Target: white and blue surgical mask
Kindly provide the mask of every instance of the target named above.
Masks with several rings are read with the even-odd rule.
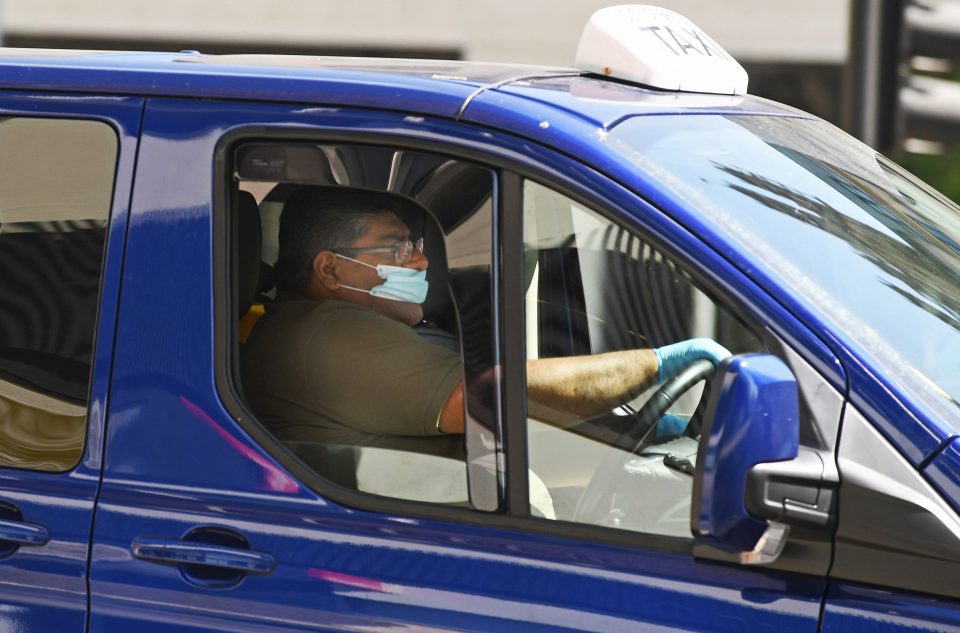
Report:
[[[397,301],[421,304],[425,300],[428,290],[428,283],[426,279],[426,270],[420,270],[405,267],[379,264],[374,266],[358,260],[336,253],[336,256],[377,270],[378,276],[386,281],[367,290],[341,284],[341,287],[360,292],[364,292],[376,297]]]

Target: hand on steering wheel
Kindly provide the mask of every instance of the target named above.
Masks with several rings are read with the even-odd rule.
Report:
[[[652,438],[658,422],[661,417],[679,397],[700,381],[712,375],[715,370],[714,361],[707,359],[699,359],[686,366],[660,387],[635,415],[632,423],[616,441],[615,446],[634,454]]]
[[[683,435],[689,427],[691,419],[680,415],[674,414],[668,412],[662,415],[657,422],[655,432],[655,441],[665,437],[673,437]]]
[[[715,367],[723,360],[731,355],[727,349],[712,339],[706,338],[695,338],[664,346],[653,350],[658,362],[658,383],[665,383],[689,366],[694,361],[700,359],[710,360]]]
[[[710,338],[695,338],[653,349],[658,362],[658,382],[665,383],[635,416],[634,421],[624,434],[618,439],[616,446],[634,452],[651,439],[664,414],[676,399],[700,380],[707,377],[712,373],[712,369],[731,354],[726,348]],[[694,370],[695,366],[703,369]]]

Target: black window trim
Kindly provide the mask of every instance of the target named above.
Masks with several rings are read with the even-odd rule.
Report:
[[[512,517],[525,518],[530,517],[526,397],[526,351],[508,333],[525,332],[523,256],[523,178],[512,171],[503,171],[501,175],[501,195],[499,209],[500,224],[496,244],[499,253],[501,286],[499,294],[499,310],[502,326],[499,344],[503,366],[504,420],[504,446],[507,484],[506,489],[506,510]]]
[[[228,246],[230,233],[229,196],[232,186],[232,153],[237,144],[251,142],[299,142],[379,146],[443,154],[489,167],[498,177],[501,230],[514,234],[494,245],[501,264],[501,290],[523,296],[522,183],[525,179],[542,184],[630,230],[644,234],[649,244],[678,264],[702,290],[714,297],[727,296],[718,285],[697,269],[698,262],[678,250],[631,214],[609,211],[618,207],[591,191],[585,180],[566,175],[534,159],[509,153],[492,142],[485,146],[431,133],[318,127],[282,127],[266,124],[253,124],[228,130],[216,143],[213,162],[214,352],[215,385],[224,408],[256,442],[313,493],[350,508],[387,515],[398,515],[501,529],[693,556],[694,540],[578,523],[530,518],[527,483],[525,363],[511,362],[508,376],[525,378],[511,389],[504,384],[505,443],[513,442],[507,458],[509,487],[504,512],[486,512],[386,497],[344,488],[320,476],[304,464],[260,424],[244,402],[239,382],[239,360],[237,350],[239,315],[235,315],[236,277],[230,273],[234,263]],[[505,310],[502,293],[494,296],[494,308],[504,320],[499,345],[505,359],[524,355],[523,347],[514,344],[524,333],[522,300],[518,309]],[[746,323],[760,337],[760,315],[751,316],[742,305],[720,300],[719,304]],[[562,156],[588,171],[596,171],[574,158],[538,145],[538,149]],[[634,192],[639,198],[661,213],[655,203]],[[623,185],[599,173],[617,187]],[[745,283],[755,284],[741,274]],[[761,287],[756,292],[768,295]]]

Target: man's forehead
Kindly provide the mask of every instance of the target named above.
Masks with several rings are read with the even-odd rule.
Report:
[[[410,234],[410,229],[397,215],[391,212],[381,212],[373,217],[368,219],[366,225],[364,237],[406,239]]]

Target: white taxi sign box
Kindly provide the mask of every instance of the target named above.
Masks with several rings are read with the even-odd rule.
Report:
[[[578,69],[663,90],[732,95],[746,94],[748,75],[737,61],[710,37],[685,17],[670,10],[648,5],[623,5],[602,9],[594,13],[585,27],[577,51],[575,65]]]

